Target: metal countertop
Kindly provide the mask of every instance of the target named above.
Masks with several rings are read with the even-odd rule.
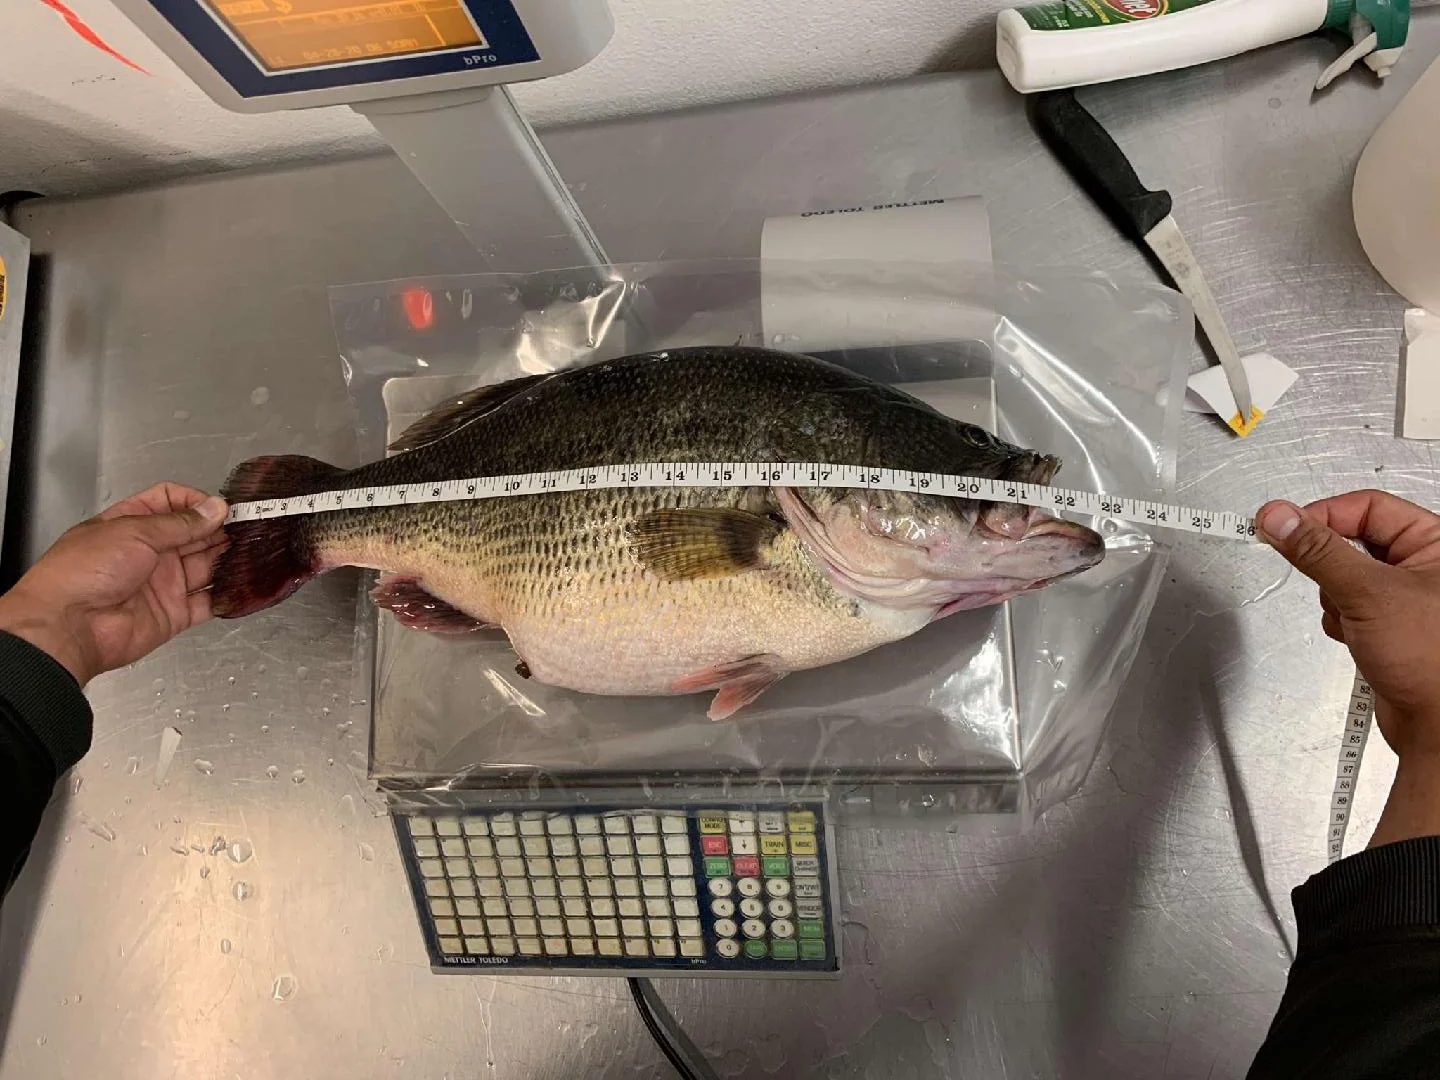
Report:
[[[838,838],[848,968],[840,981],[662,981],[659,990],[723,1077],[1234,1077],[1242,1075],[1283,989],[1293,928],[1287,890],[1324,864],[1324,829],[1350,663],[1319,631],[1314,591],[1262,550],[1185,540],[1086,788],[1020,839],[844,827]],[[364,704],[352,704],[353,577],[341,572],[311,585],[286,605],[239,623],[213,624],[94,687],[96,745],[58,795],[0,926],[0,1077],[554,1077],[670,1077],[617,980],[431,975],[382,808],[365,776]],[[22,204],[13,221],[33,241],[28,436],[17,447],[16,481],[29,495],[23,551],[31,556],[75,518],[162,477],[213,488],[234,463],[260,452],[303,452],[345,464],[357,454],[325,297],[330,284],[486,268],[398,160],[381,157],[272,172],[231,174],[104,197]],[[1196,70],[1083,92],[1150,184],[1165,187],[1243,352],[1263,346],[1301,371],[1302,381],[1250,439],[1238,443],[1201,418],[1187,417],[1178,494],[1188,504],[1249,511],[1276,494],[1299,500],[1370,484],[1435,503],[1432,445],[1393,439],[1401,303],[1365,263],[1349,217],[1350,176],[1366,138],[1440,47],[1440,23],[1420,17],[1398,74],[1380,88],[1362,71],[1313,100],[1309,86],[1336,46],[1308,39]],[[1029,134],[1020,101],[995,73],[978,73],[549,132],[544,141],[616,261],[755,253],[764,216],[864,202],[981,193],[989,200],[997,261],[1012,266],[1083,266],[1151,279],[1141,256],[1111,230]],[[1365,766],[1356,834],[1368,834],[1391,766],[1378,739]],[[164,785],[154,783],[160,731],[173,723],[184,738]],[[495,232],[506,243],[503,193],[495,192]]]

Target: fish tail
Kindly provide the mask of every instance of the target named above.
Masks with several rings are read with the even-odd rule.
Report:
[[[211,583],[211,610],[219,618],[234,618],[248,615],[282,601],[318,572],[307,526],[309,519],[303,515],[229,524],[225,528],[231,544],[217,560]],[[220,490],[228,502],[242,502],[294,497],[328,489],[344,471],[311,457],[297,455],[263,456],[243,462],[237,466]]]

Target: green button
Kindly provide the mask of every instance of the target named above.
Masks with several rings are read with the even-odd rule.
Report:
[[[823,922],[818,920],[800,920],[798,923],[798,935],[802,938],[824,938],[824,929]]]
[[[731,873],[731,863],[729,857],[719,856],[707,856],[704,861],[706,878],[729,877]]]
[[[789,861],[787,857],[781,856],[773,856],[762,858],[762,872],[765,877],[776,877],[783,878],[789,876]]]
[[[745,954],[748,958],[755,959],[764,959],[767,954],[766,943],[762,940],[750,940],[745,943],[744,948]]]
[[[826,956],[826,946],[823,940],[804,939],[798,942],[800,958],[808,960],[824,960]]]
[[[797,958],[798,951],[797,942],[791,939],[777,939],[771,941],[770,946],[771,957],[778,960],[793,960]]]

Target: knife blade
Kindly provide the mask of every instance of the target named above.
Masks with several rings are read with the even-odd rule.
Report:
[[[1237,415],[1229,425],[1243,435],[1256,418],[1247,373],[1212,293],[1172,213],[1172,200],[1168,191],[1147,189],[1118,145],[1100,123],[1080,104],[1070,89],[1034,93],[1027,97],[1027,115],[1040,138],[1077,182],[1125,235],[1153,253],[1177,287],[1191,302],[1198,320],[1220,363],[1237,406]]]

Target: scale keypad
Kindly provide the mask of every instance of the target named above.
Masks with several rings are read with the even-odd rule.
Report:
[[[701,809],[632,808],[591,810],[420,812],[396,816],[397,834],[434,963],[443,968],[483,967],[487,970],[642,970],[652,973],[834,972],[837,968],[824,850],[823,808],[819,804],[783,807],[750,806]]]

